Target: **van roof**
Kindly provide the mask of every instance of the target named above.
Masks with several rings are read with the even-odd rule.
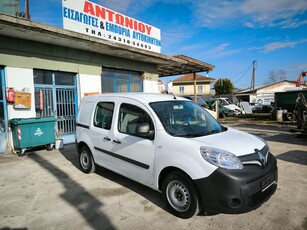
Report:
[[[86,101],[93,99],[96,100],[97,98],[102,100],[108,98],[127,98],[136,100],[147,104],[152,102],[163,101],[168,101],[176,99],[184,100],[188,100],[188,99],[180,97],[175,96],[170,94],[152,93],[134,92],[126,92],[124,93],[109,93],[83,97],[82,101],[83,100],[87,100]]]

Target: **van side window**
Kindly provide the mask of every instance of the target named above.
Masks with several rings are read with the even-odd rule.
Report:
[[[138,124],[147,123],[150,125],[150,130],[153,130],[153,124],[152,120],[148,114],[142,109],[136,106],[129,104],[122,104],[120,107],[118,124],[118,128],[119,132],[135,136],[139,136],[136,133],[136,128]]]
[[[93,123],[95,127],[97,127],[109,130],[111,129],[112,120],[114,107],[114,103],[108,102],[99,102],[96,107],[95,110],[94,118]]]

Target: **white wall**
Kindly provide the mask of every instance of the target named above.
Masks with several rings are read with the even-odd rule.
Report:
[[[158,81],[144,80],[143,83],[143,92],[150,93],[161,93],[159,92]]]
[[[13,107],[13,103],[8,103],[8,119],[17,118],[27,118],[34,117],[36,116],[35,111],[35,101],[34,90],[33,73],[33,69],[18,68],[12,67],[6,67],[5,69],[6,87],[8,88],[12,87],[16,91],[21,91],[26,88],[28,89],[31,94],[31,108],[29,109],[14,109]]]
[[[97,92],[100,93],[102,92],[101,85],[101,76],[88,75],[80,74],[79,78],[79,82],[80,100],[84,95],[86,93],[93,93]],[[148,80],[144,80],[143,83],[143,91],[149,93],[160,93],[158,83],[158,81]]]
[[[79,79],[79,90],[81,98],[83,97],[85,93],[92,93],[96,92],[100,93],[102,92],[101,85],[101,76],[89,75],[80,74]]]

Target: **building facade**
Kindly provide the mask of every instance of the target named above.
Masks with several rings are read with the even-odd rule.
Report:
[[[213,78],[211,78],[197,74],[195,74],[195,83],[194,80],[194,76],[192,72],[191,74],[187,74],[174,80],[172,83],[172,90],[173,94],[178,95],[186,96],[189,95],[194,95],[194,89],[196,89],[196,95],[209,95],[211,90],[211,84],[216,80]]]
[[[274,102],[274,98],[275,92],[284,92],[288,91],[299,90],[307,88],[307,85],[302,84],[300,87],[296,87],[296,82],[294,81],[283,80],[285,81],[282,81],[263,86],[257,87],[256,87],[254,93],[253,91],[252,93],[250,89],[243,90],[235,93],[236,97],[241,101],[248,101],[249,103],[256,104],[270,105]]]
[[[84,96],[101,93],[120,92],[160,92],[158,81],[159,76],[167,76],[185,73],[186,69],[180,68],[184,65],[189,66],[189,61],[177,57],[173,57],[112,42],[82,34],[37,23],[18,18],[0,14],[0,140],[0,153],[7,151],[11,146],[9,120],[15,118],[46,117],[56,117],[55,134],[59,137],[64,139],[64,143],[71,143],[75,141],[75,124],[80,100]],[[197,69],[201,68],[205,71],[212,71],[207,65],[197,65]],[[195,71],[193,63],[190,70]],[[24,98],[16,100],[18,95]]]

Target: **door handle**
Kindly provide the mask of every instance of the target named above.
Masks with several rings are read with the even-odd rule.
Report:
[[[113,140],[114,143],[121,144],[121,142],[117,139]]]
[[[106,135],[103,139],[107,141],[111,141],[112,140],[108,137]]]

